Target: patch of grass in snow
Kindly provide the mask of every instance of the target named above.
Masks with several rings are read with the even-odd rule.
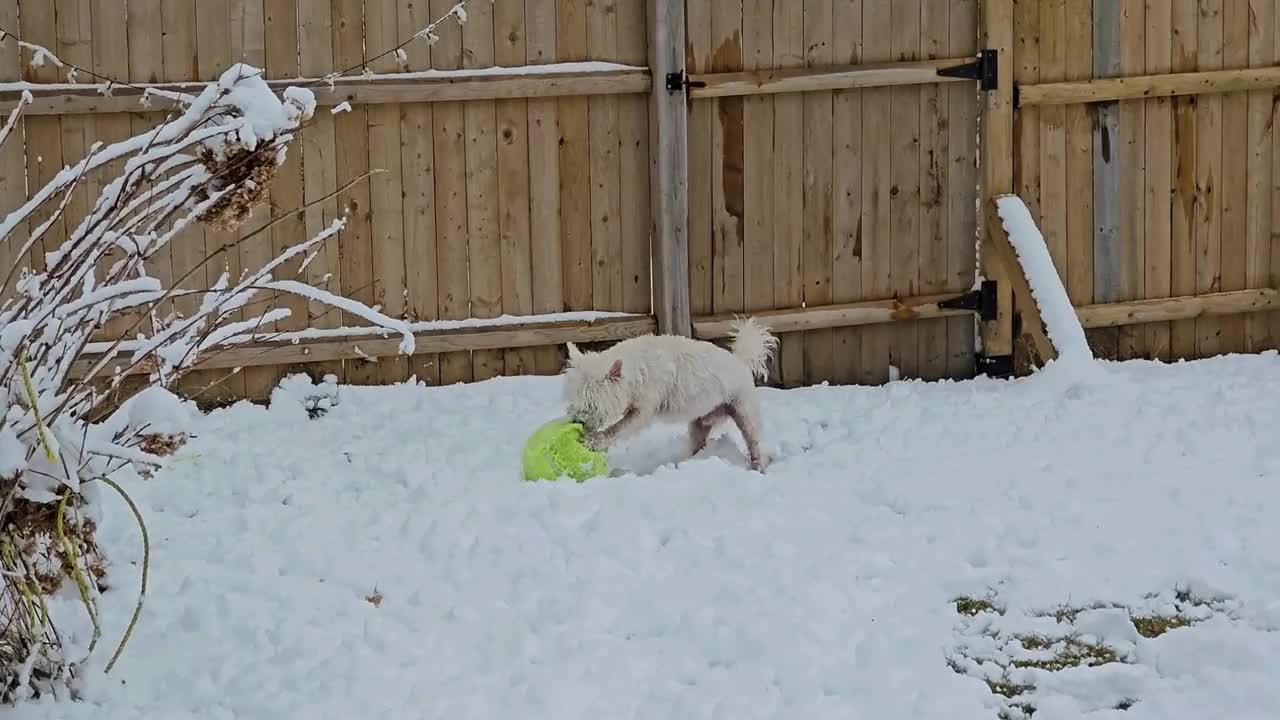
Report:
[[[967,596],[963,596],[954,600],[957,613],[971,617],[974,617],[982,613],[992,612],[997,613],[1002,613],[991,600],[983,598],[976,598]]]
[[[1025,658],[1012,660],[1010,665],[1021,668],[1036,668],[1052,672],[1074,667],[1091,667],[1122,661],[1114,650],[1102,644],[1083,642],[1073,637],[1053,638],[1038,635],[1020,636],[1017,639],[1024,649],[1034,651],[1047,651],[1053,654],[1047,658]]]
[[[1151,615],[1133,617],[1132,621],[1140,635],[1147,638],[1156,638],[1174,629],[1191,626],[1196,621],[1181,615]]]

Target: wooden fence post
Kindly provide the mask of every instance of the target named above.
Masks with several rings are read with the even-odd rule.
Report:
[[[980,146],[982,209],[994,198],[1014,191],[1013,174],[1014,155],[1013,140],[1013,31],[1014,25],[1013,0],[982,0],[982,48],[997,51],[998,71],[996,89],[986,92],[982,108]],[[981,227],[980,270],[984,277],[997,283],[997,314],[995,320],[980,322],[982,348],[978,371],[992,375],[1006,375],[1012,371],[1013,336],[1013,296],[1009,273],[1021,270],[1008,267],[993,244],[992,230],[984,220],[985,212],[979,212],[979,222]]]
[[[652,81],[650,104],[650,128],[651,236],[653,305],[660,334],[691,336],[691,323],[688,254],[688,225],[687,98],[685,86],[685,0],[648,0],[649,62]],[[668,87],[668,77],[678,79],[676,86]]]

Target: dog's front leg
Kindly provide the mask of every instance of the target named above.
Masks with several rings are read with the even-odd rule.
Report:
[[[584,441],[589,448],[596,450],[604,450],[624,436],[638,429],[642,423],[641,413],[637,408],[631,407],[618,422],[603,430],[588,433]]]

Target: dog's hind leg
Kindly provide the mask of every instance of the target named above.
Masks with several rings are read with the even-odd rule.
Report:
[[[727,413],[737,426],[747,446],[749,463],[752,469],[763,473],[766,465],[760,446],[761,423],[758,408],[752,397],[738,399],[727,405]]]
[[[729,405],[721,405],[711,412],[692,421],[689,425],[689,434],[691,446],[690,456],[697,455],[705,448],[710,434],[718,424],[728,416]]]

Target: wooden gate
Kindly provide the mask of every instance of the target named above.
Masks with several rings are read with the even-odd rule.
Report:
[[[788,386],[822,382],[879,384],[896,375],[933,379],[970,376],[975,368],[973,316],[956,307],[938,307],[936,295],[963,293],[974,286],[979,92],[976,86],[979,11],[976,0],[897,0],[893,2],[812,0],[716,0],[685,3],[688,86],[688,242],[690,302],[696,336],[722,335],[726,314],[763,312],[778,329],[806,330],[784,333],[774,379]]]
[[[995,119],[1013,127],[1014,152],[1005,158],[983,151],[989,163],[1009,163],[1001,172],[1013,180],[996,192],[1016,192],[1030,207],[1096,353],[1104,357],[1177,359],[1273,349],[1280,345],[1280,320],[1275,289],[1280,278],[1280,252],[1274,250],[1280,153],[1273,139],[1276,89],[1280,84],[1280,6],[1273,0],[1149,0],[1141,2],[991,0],[994,29],[1016,40],[1009,49],[1017,105]],[[1028,319],[1028,302],[1020,301],[1016,313]]]

